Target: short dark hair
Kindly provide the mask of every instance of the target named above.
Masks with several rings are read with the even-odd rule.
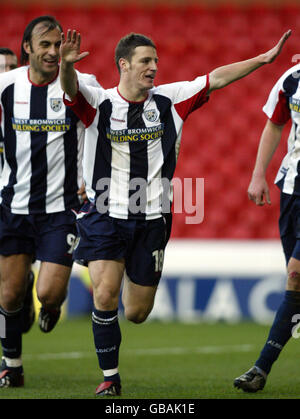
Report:
[[[0,47],[0,55],[10,55],[15,56],[16,54],[10,49],[6,47]]]
[[[156,49],[156,46],[152,40],[146,36],[141,34],[131,33],[121,38],[116,47],[115,52],[115,62],[117,67],[120,74],[120,69],[119,62],[120,58],[126,58],[129,62],[134,54],[134,49],[139,46],[150,46]]]
[[[45,32],[46,33],[58,27],[62,33],[63,30],[61,24],[57,21],[55,17],[48,15],[43,15],[45,16],[40,16],[34,19],[29,23],[25,29],[21,45],[21,65],[24,65],[28,63],[29,56],[26,52],[23,45],[25,41],[30,43],[32,38],[32,33],[35,26],[40,23],[44,23],[47,28]]]

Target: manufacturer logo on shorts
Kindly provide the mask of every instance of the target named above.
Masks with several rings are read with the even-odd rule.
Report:
[[[154,109],[150,109],[152,110],[148,110],[144,111],[145,118],[149,121],[152,122],[156,121],[158,117],[158,112]]]
[[[63,103],[61,98],[50,98],[50,104],[51,108],[53,111],[58,112],[60,111],[62,107],[62,103]]]

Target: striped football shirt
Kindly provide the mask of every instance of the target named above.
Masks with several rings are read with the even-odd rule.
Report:
[[[63,101],[63,93],[58,75],[52,82],[44,85],[36,85],[29,80],[29,68],[25,66],[0,75],[0,110],[1,128],[4,144],[4,165],[1,176],[1,193],[2,205],[9,209],[12,213],[21,214],[28,214],[51,213],[63,211],[79,205],[77,191],[82,183],[82,161],[84,130],[84,125],[70,108],[66,107]],[[78,73],[78,78],[88,84],[99,86],[94,76]]]
[[[178,156],[182,132],[183,123],[191,112],[200,107],[208,100],[209,75],[199,77],[190,82],[180,82],[163,85],[152,88],[148,93],[148,97],[142,102],[130,102],[123,98],[116,87],[111,89],[91,88],[79,79],[79,88],[76,98],[71,102],[65,98],[65,102],[84,123],[87,128],[84,148],[83,171],[87,194],[90,201],[95,203],[99,212],[106,212],[112,217],[123,219],[144,219],[148,220],[161,217],[162,213],[170,211],[170,204],[172,200],[172,187],[170,183],[174,173]]]
[[[300,64],[294,66],[284,73],[276,83],[271,91],[268,99],[263,109],[265,113],[272,122],[279,125],[283,125],[291,119],[292,123],[288,138],[288,149],[286,154],[282,161],[276,177],[275,182],[285,194],[290,194],[300,195],[300,87],[299,83],[300,77]]]

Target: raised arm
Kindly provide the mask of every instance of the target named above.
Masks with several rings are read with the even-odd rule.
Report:
[[[266,171],[274,153],[279,145],[284,125],[279,125],[275,124],[270,120],[268,120],[262,133],[257,154],[255,166],[253,172],[251,181],[248,188],[248,196],[249,200],[253,201],[256,205],[261,206],[266,203],[271,204],[268,185],[266,179]]]
[[[74,68],[75,63],[81,60],[89,54],[89,52],[80,53],[80,48],[81,38],[80,33],[77,33],[76,30],[69,30],[68,29],[66,39],[62,31],[61,38],[60,55],[61,59],[60,68],[60,76],[61,86],[65,93],[73,100],[76,95],[78,90],[77,75]]]
[[[235,81],[241,79],[260,67],[265,64],[272,63],[278,55],[279,55],[284,44],[291,34],[291,29],[282,36],[277,45],[267,52],[251,59],[227,65],[218,68],[214,70],[210,73],[210,84],[209,93],[214,90],[222,88]]]

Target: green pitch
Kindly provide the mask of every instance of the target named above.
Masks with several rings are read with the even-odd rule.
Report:
[[[138,326],[122,320],[121,324],[122,340],[120,359],[120,373],[122,378],[123,394],[120,399],[198,399],[207,398],[211,399],[276,398],[299,398],[300,390],[299,350],[300,340],[292,338],[284,350],[279,360],[274,366],[264,391],[254,394],[247,394],[233,388],[233,379],[248,369],[256,359],[267,334],[269,328],[252,323],[245,323],[230,325],[221,323],[213,324],[191,324],[147,322]],[[50,334],[41,334],[36,323],[23,340],[24,353],[25,387],[21,389],[0,389],[0,399],[18,398],[35,399],[56,398],[65,399],[75,398],[80,399],[95,398],[94,393],[95,389],[102,379],[94,351],[90,319],[85,317],[61,321]]]

